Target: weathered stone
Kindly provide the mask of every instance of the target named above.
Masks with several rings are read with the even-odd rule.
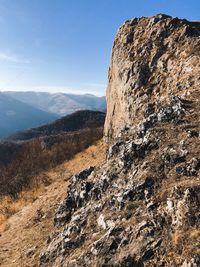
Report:
[[[199,69],[200,24],[186,21],[160,14],[150,18],[141,18],[128,21],[119,29],[113,48],[109,73],[109,83],[107,93],[108,105],[105,129],[105,138],[109,143],[107,158],[100,168],[91,167],[71,177],[66,197],[58,207],[55,218],[55,225],[59,226],[49,238],[45,253],[40,256],[40,263],[46,266],[87,267],[123,267],[127,266],[140,267],[172,267],[176,266],[195,267],[199,264],[198,254],[194,255],[199,245],[200,209],[200,197],[199,174],[200,165],[199,154],[200,141],[198,137],[200,132],[199,93],[200,84]]]
[[[198,88],[199,82],[194,78],[198,76],[198,67],[191,73],[194,68],[193,62],[198,62],[199,57],[198,53],[191,54],[190,51],[197,51],[200,33],[198,25],[175,18],[168,17],[159,19],[157,15],[151,18],[143,18],[133,21],[133,25],[130,23],[125,23],[118,31],[112,53],[109,75],[109,82],[107,92],[107,97],[108,107],[105,128],[105,134],[106,138],[112,140],[112,138],[118,137],[120,132],[126,127],[131,128],[137,121],[142,119],[142,114],[138,104],[141,101],[145,106],[160,95],[164,96],[159,99],[163,107],[158,113],[158,117],[159,121],[169,122],[171,120],[178,121],[176,115],[182,116],[186,109],[192,109],[192,104],[189,99],[184,99],[176,84],[181,84],[185,91],[189,88],[188,80],[193,82],[193,88]],[[124,44],[124,36],[129,36],[128,44]],[[176,45],[178,38],[182,40],[181,46]],[[139,42],[139,36],[144,36],[143,42]],[[192,37],[188,36],[187,32],[194,33]],[[183,62],[183,52],[187,61]],[[166,104],[171,100],[171,104],[167,107]],[[131,53],[135,55],[131,57]]]
[[[200,160],[195,158],[193,158],[190,162],[180,165],[177,167],[176,168],[176,172],[178,175],[193,176],[197,176],[197,174],[200,168]]]

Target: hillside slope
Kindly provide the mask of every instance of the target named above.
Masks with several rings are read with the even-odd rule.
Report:
[[[54,211],[61,199],[64,197],[68,182],[69,177],[74,173],[79,171],[92,165],[98,166],[102,164],[105,159],[105,154],[106,146],[101,140],[87,149],[75,155],[73,159],[66,161],[53,170],[39,174],[40,176],[51,182],[47,185],[41,184],[37,187],[27,191],[22,192],[19,196],[18,200],[13,201],[12,199],[8,198],[0,202],[0,266],[7,267],[20,267],[18,266],[29,267],[38,266],[38,258],[41,250],[45,247],[47,238],[50,230],[53,226]],[[10,218],[5,218],[8,213],[10,214]]]
[[[56,135],[68,132],[74,132],[82,129],[89,128],[93,128],[102,127],[104,123],[105,119],[105,113],[96,111],[82,110],[84,111],[78,111],[76,112],[61,118],[49,124],[19,132],[9,137],[8,136],[8,140],[13,140],[17,141],[24,140],[28,140],[34,138],[43,137],[45,136]]]
[[[0,93],[0,138],[7,136],[17,131],[47,123],[57,119],[58,115],[46,112],[33,107],[29,105],[12,98],[2,93]]]
[[[99,97],[92,95],[88,94],[82,95],[78,95],[62,93],[33,92],[29,91],[25,92],[14,92],[10,91],[8,92],[4,92],[5,94],[25,103],[27,103],[32,106],[48,112],[54,113],[60,116],[64,116],[75,112],[79,110],[96,110],[105,112],[106,108],[106,102],[105,97]]]
[[[77,153],[85,149],[96,141],[102,138],[103,134],[103,127],[105,119],[105,113],[93,111],[79,111],[62,118],[52,123],[18,133],[0,143],[0,197],[9,195],[16,198],[21,191],[32,186],[38,182],[37,176],[40,172],[54,167],[71,158]]]
[[[124,266],[145,267],[173,267],[177,266],[186,267],[195,267],[200,266],[200,208],[200,156],[199,152],[200,142],[199,136],[200,128],[200,97],[199,93],[200,83],[199,75],[200,67],[200,30],[199,23],[194,23],[164,15],[158,15],[150,18],[137,18],[126,22],[118,31],[113,47],[109,75],[109,82],[107,94],[108,103],[105,130],[105,136],[110,145],[106,162],[99,168],[91,167],[71,177],[66,195],[57,209],[54,219],[54,229],[49,235],[45,249],[40,255],[40,266],[57,267],[80,267],[120,267]]]

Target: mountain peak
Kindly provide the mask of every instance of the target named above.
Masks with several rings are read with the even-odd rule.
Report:
[[[59,116],[64,116],[72,113],[79,110],[83,110],[88,109],[93,110],[97,110],[105,112],[106,108],[106,101],[105,97],[98,97],[88,94],[80,95],[64,93],[56,93],[40,92],[28,91],[26,92],[6,92],[4,93],[22,102],[28,103],[28,104],[45,111],[48,112],[57,114]]]

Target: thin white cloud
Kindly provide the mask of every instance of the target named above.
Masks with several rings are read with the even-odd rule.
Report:
[[[2,52],[0,52],[0,61],[8,62],[13,63],[22,63],[26,64],[30,63],[30,61],[25,59],[20,58],[13,54]]]
[[[14,56],[9,55],[5,53],[0,53],[0,61],[6,61],[16,63],[17,62],[17,58]]]

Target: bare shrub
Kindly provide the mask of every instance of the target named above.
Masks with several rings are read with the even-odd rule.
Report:
[[[39,172],[47,170],[73,157],[76,153],[80,152],[88,147],[93,143],[103,137],[103,127],[100,128],[92,128],[86,129],[71,133],[65,133],[53,136],[38,138],[25,142],[21,144],[21,149],[16,153],[16,157],[7,165],[0,167],[0,196],[9,195],[16,199],[18,195],[24,188],[29,188],[35,183],[42,182],[37,180],[37,175]]]

